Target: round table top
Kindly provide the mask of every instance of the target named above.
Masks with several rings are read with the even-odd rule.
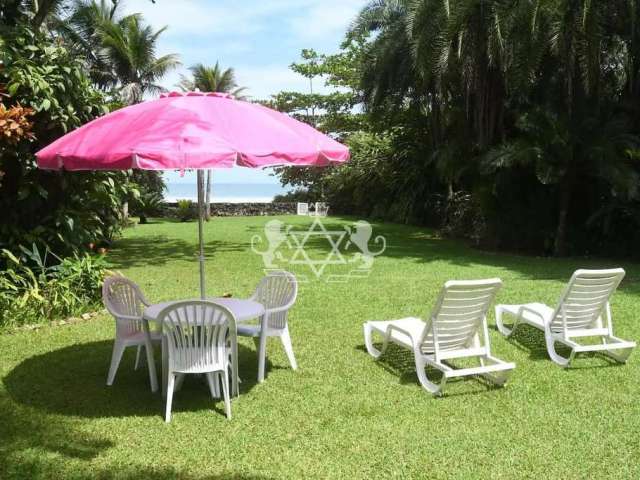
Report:
[[[207,298],[206,300],[214,302],[225,307],[232,312],[237,322],[245,321],[260,317],[264,314],[265,310],[264,306],[260,303],[252,300],[247,299],[229,298],[220,297],[216,298]],[[156,322],[158,321],[158,316],[163,309],[173,304],[184,300],[168,301],[150,305],[144,309],[143,316],[146,320]],[[192,300],[199,300],[197,299],[189,299]]]

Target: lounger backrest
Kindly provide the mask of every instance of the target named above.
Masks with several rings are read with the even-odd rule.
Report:
[[[455,350],[468,347],[478,331],[486,320],[486,314],[502,284],[501,280],[496,278],[482,280],[466,281],[450,281],[446,282],[433,309],[426,329],[422,347],[427,350],[435,350],[434,340],[437,340],[438,351]]]
[[[552,331],[558,332],[563,330],[563,315],[566,315],[566,324],[567,330],[583,329],[595,326],[598,319],[602,314],[610,298],[624,277],[625,271],[621,268],[601,270],[589,270],[581,269],[574,272],[557,305],[551,324]]]

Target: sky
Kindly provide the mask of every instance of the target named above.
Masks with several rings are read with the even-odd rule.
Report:
[[[183,65],[166,76],[161,83],[169,90],[176,90],[175,85],[192,64],[214,65],[217,60],[223,68],[234,67],[239,86],[247,87],[247,94],[257,99],[265,99],[281,90],[308,91],[308,80],[290,70],[288,65],[299,60],[302,48],[314,48],[318,53],[336,53],[349,25],[358,12],[368,2],[361,0],[156,0],[155,4],[148,0],[124,0],[123,14],[142,13],[145,19],[156,29],[167,26],[167,30],[160,36],[157,54],[178,53]],[[278,183],[277,178],[270,175],[270,171],[239,168],[215,170],[214,178],[216,183]],[[187,172],[182,178],[178,173],[169,172],[164,176],[168,182],[193,183],[195,175]]]

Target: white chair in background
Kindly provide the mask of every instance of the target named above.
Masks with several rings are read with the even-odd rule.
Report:
[[[286,354],[293,370],[298,369],[292,346],[288,325],[288,312],[295,302],[297,296],[298,284],[295,275],[285,271],[271,271],[259,283],[251,299],[264,305],[265,313],[259,325],[242,324],[238,325],[238,335],[253,337],[256,344],[259,359],[258,372],[258,382],[263,382],[265,375],[266,351],[266,342],[268,337],[279,337],[283,345]]]
[[[237,348],[232,347],[237,344],[235,317],[227,308],[207,300],[191,300],[172,304],[161,311],[158,317],[162,323],[167,346],[167,387],[165,421],[170,422],[173,394],[177,376],[183,376],[187,374],[204,374],[207,379],[212,397],[217,398],[217,386],[221,381],[227,419],[231,419],[231,407],[229,389],[229,376],[230,362],[237,366]]]
[[[610,305],[609,300],[626,274],[622,268],[601,270],[576,270],[565,288],[555,309],[541,303],[531,303],[519,305],[497,305],[495,310],[497,327],[502,334],[509,338],[520,323],[525,323],[543,331],[548,353],[551,359],[560,366],[568,367],[576,353],[599,351],[624,364],[636,345],[635,342],[627,341],[614,336],[613,332]],[[556,341],[572,349],[567,357],[560,356],[555,348]],[[594,337],[600,339],[600,343],[580,344],[573,340],[581,337]],[[510,329],[504,325],[502,316],[505,312],[516,317]]]
[[[304,202],[301,202],[297,203],[297,215],[301,215],[305,216],[309,215],[309,204]]]
[[[329,207],[327,203],[323,202],[316,202],[315,205],[315,210],[314,215],[317,216],[326,217],[328,214]]]
[[[450,281],[446,282],[429,317],[425,322],[418,318],[407,318],[389,321],[369,321],[364,324],[364,335],[367,351],[376,359],[380,358],[391,342],[413,351],[418,378],[423,388],[435,395],[441,395],[448,379],[461,376],[480,375],[498,385],[504,384],[516,364],[503,361],[491,355],[486,314],[503,282],[497,279],[466,281]],[[449,361],[470,357],[478,358],[479,366],[455,369]],[[429,365],[443,373],[439,385],[428,379],[425,369]],[[375,348],[372,337],[374,331],[383,337],[381,351]]]
[[[153,343],[160,343],[163,335],[158,331],[151,332],[147,322],[142,318],[144,307],[150,305],[139,288],[133,281],[121,276],[109,276],[104,281],[102,292],[104,306],[115,319],[116,323],[116,335],[113,348],[111,362],[107,379],[107,385],[112,385],[124,351],[127,347],[134,346],[138,347],[135,365],[136,370],[139,362],[141,349],[145,347],[152,392],[157,391],[158,387],[153,351]]]

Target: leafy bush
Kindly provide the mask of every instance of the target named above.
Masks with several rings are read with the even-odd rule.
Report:
[[[51,253],[46,250],[42,255],[34,243],[30,249],[22,248],[21,255],[15,255],[6,249],[2,249],[2,256],[7,265],[5,270],[0,271],[0,329],[34,323],[41,323],[57,318],[77,315],[89,309],[95,308],[99,305],[101,287],[108,265],[103,256],[92,256],[87,253],[63,259],[57,259],[60,263],[49,266]]]
[[[139,216],[141,224],[146,224],[149,216],[159,216],[163,214],[164,206],[164,200],[162,195],[156,192],[142,191],[131,203],[131,214]]]
[[[294,190],[283,194],[276,195],[273,200],[274,203],[306,202],[313,202],[318,197],[307,190],[303,188],[298,188]]]
[[[176,214],[179,219],[183,222],[190,220],[197,217],[196,208],[191,200],[184,199],[182,200],[178,200]]]
[[[19,245],[30,245],[36,241],[42,249],[47,248],[65,258],[86,248],[87,243],[109,243],[122,225],[122,205],[131,188],[127,172],[48,172],[37,168],[34,153],[60,136],[107,111],[107,103],[103,94],[96,90],[87,76],[82,59],[76,58],[61,44],[22,24],[14,29],[0,30],[0,57],[3,67],[0,71],[0,105],[0,149],[0,209],[3,213],[0,223],[0,247],[15,252],[19,250]],[[0,258],[0,269],[5,264],[4,259]]]

